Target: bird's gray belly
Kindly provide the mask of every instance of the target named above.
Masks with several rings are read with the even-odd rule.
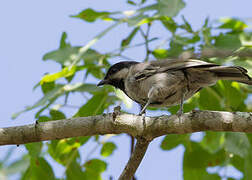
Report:
[[[175,105],[180,104],[183,93],[184,95],[184,100],[187,100],[203,87],[199,84],[195,83],[190,84],[184,75],[183,71],[178,71],[171,73],[164,73],[155,75],[148,78],[142,81],[134,81],[134,79],[128,80],[125,85],[126,91],[129,97],[133,100],[140,104],[145,105],[148,100],[148,94],[151,88],[156,88],[154,96],[149,106],[154,107],[167,107]]]

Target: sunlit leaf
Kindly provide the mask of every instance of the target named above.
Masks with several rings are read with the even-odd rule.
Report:
[[[118,89],[115,89],[116,96],[123,101],[123,102],[126,106],[127,108],[131,108],[133,103],[133,101],[124,93],[122,93],[124,92]]]
[[[117,147],[116,146],[114,143],[110,142],[105,142],[107,143],[104,143],[102,147],[101,152],[100,152],[102,156],[107,157],[111,155]]]
[[[244,30],[247,26],[244,22],[238,19],[232,18],[221,18],[220,20],[223,24],[217,28],[224,29],[230,29],[234,31],[240,31]]]

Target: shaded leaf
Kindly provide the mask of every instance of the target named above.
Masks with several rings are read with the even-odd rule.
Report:
[[[100,114],[104,111],[106,103],[106,98],[107,100],[108,95],[104,93],[99,93],[101,94],[94,95],[86,104],[82,106],[74,116],[75,117],[83,117],[95,115]]]
[[[170,135],[166,135],[162,142],[160,147],[162,148],[160,149],[166,150],[170,150],[176,147],[181,144],[182,144],[189,139],[189,135],[187,134],[168,134]]]
[[[30,156],[36,158],[34,157],[39,157],[43,146],[43,143],[41,142],[34,142],[36,143],[31,143],[25,144],[25,146],[28,151]]]
[[[128,46],[131,42],[133,38],[134,38],[137,33],[139,29],[139,27],[135,27],[137,28],[134,28],[130,34],[124,39],[123,39],[121,43],[121,47],[123,47]]]
[[[4,168],[4,172],[8,175],[12,175],[17,173],[21,173],[21,174],[25,172],[29,166],[30,164],[30,160],[28,156],[29,155],[24,155],[22,158],[17,160],[13,162],[9,165],[8,166],[5,170]]]
[[[86,178],[87,176],[89,180],[101,180],[101,176],[102,172],[104,172],[106,170],[107,166],[106,162],[103,161],[99,159],[93,159],[88,161],[84,164],[85,170],[86,168],[85,172]]]
[[[39,180],[43,179],[50,180],[55,180],[55,177],[52,168],[44,158],[40,157],[38,158],[31,158],[30,166],[29,167],[25,173],[22,178],[24,180],[28,179],[33,180]]]
[[[245,133],[233,133],[227,132],[225,135],[225,140],[226,138],[224,145],[225,149],[229,152],[244,158],[245,157],[248,155],[250,147],[250,143]]]
[[[209,132],[205,132],[205,134],[203,140],[200,142],[201,146],[209,152],[211,153],[215,153],[220,150],[220,149],[224,147],[223,146],[225,141],[225,133],[221,132],[215,132],[207,131]]]
[[[85,21],[89,22],[93,22],[97,20],[97,19],[101,19],[105,20],[110,18],[109,17],[110,13],[105,11],[99,12],[94,10],[90,8],[86,9],[80,12],[79,14],[71,16],[71,17],[78,18],[79,18]]]
[[[57,120],[66,119],[66,117],[64,113],[60,111],[52,109],[51,109],[49,113],[50,113],[52,121],[53,120]]]
[[[201,111],[202,110],[221,110],[221,99],[222,99],[218,93],[211,87],[207,87],[200,91],[199,103]]]
[[[85,174],[83,169],[80,165],[80,164],[74,161],[72,161],[66,170],[66,176],[68,180],[80,180],[78,179],[84,180],[88,180],[88,179]]]
[[[233,50],[237,49],[241,47],[241,42],[238,35],[229,34],[225,34],[221,33],[220,35],[215,38],[215,44],[214,44],[216,48],[220,48],[224,49]]]

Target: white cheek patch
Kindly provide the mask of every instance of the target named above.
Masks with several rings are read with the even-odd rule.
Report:
[[[123,69],[119,71],[113,75],[113,78],[120,79],[125,79],[126,78],[128,73],[128,69],[127,68],[123,68]]]

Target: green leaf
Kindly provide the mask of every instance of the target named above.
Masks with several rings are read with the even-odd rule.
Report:
[[[110,156],[117,147],[116,146],[113,142],[107,142],[105,143],[104,143],[102,147],[101,152],[100,152],[102,156],[106,157]]]
[[[84,180],[88,180],[87,176],[86,178],[83,168],[80,165],[80,164],[75,161],[72,161],[66,170],[66,179],[69,180],[80,180],[78,179]]]
[[[35,180],[39,180],[43,179],[50,180],[55,180],[55,177],[52,168],[44,158],[40,157],[38,158],[31,158],[30,166],[29,167],[23,176],[22,179],[27,180],[25,179]]]
[[[99,12],[94,10],[90,8],[89,8],[87,9],[86,9],[80,12],[79,14],[71,16],[71,17],[78,18],[79,18],[87,22],[93,22],[97,20],[98,19],[106,20],[110,19],[111,20],[111,18],[109,18],[109,16],[111,13],[105,11]]]
[[[50,113],[52,121],[53,120],[57,120],[66,119],[66,117],[64,113],[60,111],[52,109],[51,109],[49,113]]]
[[[229,107],[234,111],[241,111],[244,109],[237,109],[242,106],[240,105],[245,103],[244,102],[247,97],[247,95],[241,91],[239,84],[237,82],[223,81],[219,83],[223,83],[223,95],[226,99],[226,103],[228,107]]]
[[[187,20],[186,20],[184,16],[182,16],[182,17],[184,24],[179,27],[184,28],[187,32],[192,33],[193,33],[193,30],[191,26]]]
[[[234,154],[244,158],[249,154],[250,144],[250,143],[245,133],[231,133],[229,132],[225,134],[225,141],[224,146],[226,150],[227,151]]]
[[[207,87],[200,91],[199,103],[201,111],[202,110],[219,110],[223,109],[221,107],[221,99],[222,99],[218,93],[211,87]]]
[[[239,157],[241,156],[233,155],[232,153],[231,157],[229,153],[230,159],[230,163],[237,169],[242,172],[244,172],[244,164],[245,166],[244,160],[245,162],[244,158]]]
[[[137,5],[134,1],[130,0],[127,0],[127,2],[128,4],[136,6]]]
[[[57,84],[53,89],[45,94],[43,98],[41,98],[38,102],[31,106],[26,107],[25,110],[19,112],[12,115],[12,119],[13,119],[17,118],[20,114],[33,109],[37,108],[37,107],[46,105],[48,102],[52,102],[56,100],[57,98],[58,97],[64,93],[64,90],[62,89],[63,85]]]
[[[211,153],[215,153],[220,150],[223,146],[225,141],[225,133],[221,132],[215,132],[207,131],[209,132],[205,132],[205,134],[203,140],[200,142],[201,146],[209,152]]]
[[[45,84],[43,83],[51,82],[63,77],[69,77],[71,76],[76,72],[77,68],[76,66],[68,66],[64,68],[60,71],[56,73],[50,74],[45,75],[42,79],[41,78],[40,84]]]
[[[252,150],[251,147],[249,151],[251,152],[243,159],[245,160],[244,171],[244,179],[250,179],[252,176],[252,170],[251,172],[252,166],[252,157],[251,150]]]
[[[167,56],[169,57],[173,57],[171,58],[178,57],[183,51],[184,53],[183,45],[180,44],[174,41],[171,41],[170,43],[170,47],[167,51]]]
[[[135,27],[137,28],[134,28],[130,34],[124,39],[123,39],[121,43],[121,47],[124,47],[129,45],[139,30],[139,27]]]
[[[30,164],[30,160],[28,156],[29,155],[24,155],[22,158],[17,160],[13,162],[4,169],[4,172],[8,175],[12,175],[17,173],[21,173],[22,174],[26,171]]]
[[[144,21],[147,19],[148,19],[149,16],[142,14],[144,13],[139,13],[139,14],[128,19],[127,20],[128,26],[131,26],[129,27],[134,26],[139,26],[145,23]]]
[[[123,101],[123,102],[126,106],[127,108],[131,108],[133,103],[133,102],[124,92],[119,89],[115,89],[116,96]]]
[[[158,13],[156,14],[163,16],[173,17],[177,15],[181,9],[183,9],[185,7],[185,3],[181,0],[158,0]]]
[[[53,120],[50,118],[52,117],[44,116],[40,116],[37,118],[37,122],[45,122]]]
[[[230,34],[225,34],[221,33],[220,35],[215,38],[215,44],[214,44],[216,48],[226,49],[230,50],[234,50],[237,49],[241,47],[241,43],[240,39],[238,35]]]
[[[84,165],[85,169],[86,169],[85,173],[86,177],[90,180],[101,180],[101,176],[102,172],[104,172],[106,170],[107,166],[106,162],[103,161],[99,159],[94,159],[87,161]]]
[[[59,163],[65,166],[70,164],[78,158],[79,160],[80,156],[78,150],[78,149],[82,144],[82,140],[78,138],[68,138],[70,139],[55,140],[51,141],[48,145],[48,152],[53,159]],[[84,142],[83,140],[83,145],[89,138],[88,136],[86,140],[86,137]]]
[[[43,145],[43,143],[41,142],[37,142],[35,143],[31,143],[25,144],[25,146],[29,153],[29,155],[35,158],[35,157],[39,157],[41,153]]]
[[[162,148],[160,149],[166,150],[170,150],[174,148],[188,140],[189,136],[188,134],[168,134],[170,135],[166,135],[162,142],[160,147]]]
[[[49,83],[45,83],[41,85],[42,92],[45,94],[54,89],[55,87],[55,82],[47,82]]]
[[[200,143],[191,142],[189,146],[186,147],[186,150],[184,154],[183,167],[183,172],[184,180],[199,180],[206,179],[210,180],[214,179],[219,180],[221,179],[218,175],[214,174],[208,174],[206,170],[206,168],[210,166],[210,167],[215,166],[222,164],[225,160],[225,152],[223,151],[219,151],[215,154],[211,154],[202,148],[199,144]]]
[[[174,20],[170,17],[166,16],[162,16],[161,18],[160,16],[160,19],[162,23],[166,28],[166,30],[167,28],[170,32],[175,33],[178,27],[178,26]]]
[[[75,55],[79,52],[80,47],[78,46],[75,47],[67,46],[66,47],[55,50],[45,54],[43,57],[43,58],[44,61],[48,60],[52,60],[57,62],[65,66],[68,66],[72,64],[74,60],[73,57]]]
[[[86,104],[82,106],[74,116],[75,117],[83,117],[95,115],[100,114],[104,111],[105,107],[107,107],[106,104],[108,105],[106,101],[108,97],[108,95],[104,93],[99,93],[101,94],[94,95]]]
[[[220,20],[223,24],[217,28],[224,29],[230,29],[234,31],[242,31],[247,27],[248,27],[244,22],[238,19],[234,18],[221,18]]]
[[[168,57],[168,51],[165,49],[156,49],[152,51],[152,54],[156,57],[154,58],[160,59],[164,59]]]
[[[80,52],[81,48],[80,46],[76,46],[72,47],[70,46],[66,46],[66,47],[55,50],[45,54],[43,57],[43,58],[44,61],[48,60],[52,60],[57,62],[64,66],[68,66],[74,63],[76,55],[77,57],[79,52]],[[91,49],[88,49],[87,51],[82,54],[81,54],[80,58],[86,60],[84,61],[97,62],[101,57],[105,56],[95,50]]]
[[[60,49],[62,49],[66,47],[71,46],[69,42],[68,44],[66,41],[67,37],[67,33],[65,32],[63,32],[60,40]]]

